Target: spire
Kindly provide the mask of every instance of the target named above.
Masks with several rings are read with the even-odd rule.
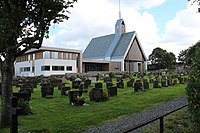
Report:
[[[119,19],[121,19],[121,13],[120,4],[120,0],[119,1]]]

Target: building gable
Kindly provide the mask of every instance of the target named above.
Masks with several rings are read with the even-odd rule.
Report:
[[[140,61],[146,61],[146,57],[142,49],[141,45],[140,45],[138,40],[136,35],[132,43],[131,44],[130,49],[129,49],[127,54],[126,55],[125,60]]]

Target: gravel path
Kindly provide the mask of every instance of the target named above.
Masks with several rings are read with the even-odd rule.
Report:
[[[155,106],[147,110],[137,113],[135,113],[131,115],[117,120],[113,122],[107,123],[101,126],[96,126],[98,127],[91,128],[81,133],[120,133],[125,129],[129,128],[144,122],[150,119],[152,119],[166,113],[171,111],[172,110],[176,109],[186,104],[187,104],[187,98],[184,94],[184,96],[182,96],[173,100],[160,105]],[[132,131],[132,133],[136,133],[141,132],[140,129],[136,129],[138,130]]]

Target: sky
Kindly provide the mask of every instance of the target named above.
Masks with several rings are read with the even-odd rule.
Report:
[[[70,14],[68,14],[70,18],[59,24],[55,24],[51,26],[50,30],[50,34],[48,39],[44,39],[43,46],[57,47],[60,48],[75,49],[84,51],[89,43],[93,38],[111,34],[114,34],[115,30],[115,24],[119,17],[119,10],[121,13],[121,17],[124,21],[126,26],[126,32],[136,31],[140,42],[143,49],[147,58],[152,52],[154,48],[159,47],[169,52],[173,52],[177,57],[180,51],[188,48],[193,45],[200,40],[200,13],[197,13],[198,7],[197,3],[192,4],[186,0],[121,0],[119,5],[119,0],[78,0],[78,3],[74,3],[74,7],[69,9]]]

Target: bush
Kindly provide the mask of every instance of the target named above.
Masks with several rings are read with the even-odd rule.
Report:
[[[109,75],[110,78],[114,78],[115,74],[112,72],[110,72]]]
[[[24,101],[24,99],[19,99],[17,104],[18,108],[19,106],[21,110],[20,109],[20,114],[23,115],[33,114],[32,113],[31,109],[28,102],[29,101]]]
[[[193,132],[197,132],[200,131],[200,64],[200,48],[198,48],[195,52],[194,60],[193,61],[191,66],[191,70],[188,82],[186,89],[186,92],[188,97],[188,101],[189,105],[188,104],[189,110],[192,116],[192,120],[195,127],[194,126],[194,130],[197,130]]]

